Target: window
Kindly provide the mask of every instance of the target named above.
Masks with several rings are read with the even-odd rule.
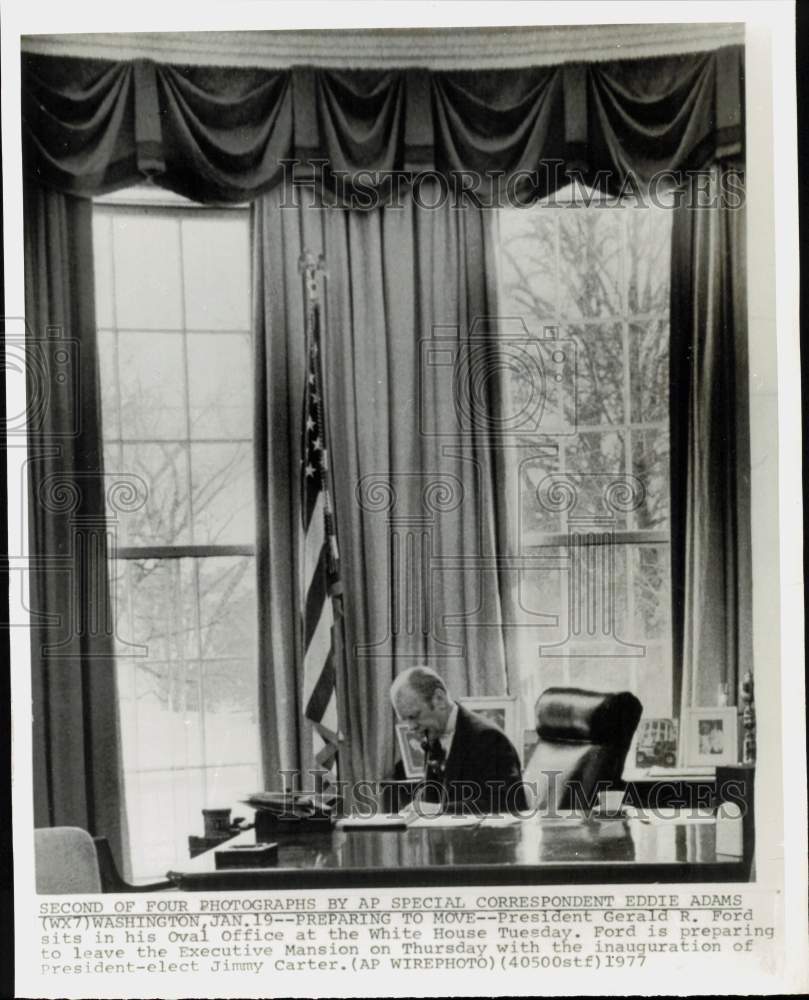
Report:
[[[155,189],[137,188],[98,200],[94,207],[96,306],[102,388],[102,420],[107,474],[136,477],[137,510],[124,514],[110,510],[117,536],[110,574],[116,610],[117,659],[126,797],[134,874],[138,879],[159,876],[188,854],[188,834],[202,832],[202,807],[239,806],[239,800],[260,786],[257,707],[252,439],[249,218],[247,208],[207,209]]]
[[[550,685],[578,686],[599,690],[633,690],[643,703],[645,717],[671,717],[673,704],[670,623],[668,389],[670,214],[665,208],[593,200],[589,206],[560,192],[550,204],[499,210],[499,274],[501,315],[522,319],[532,337],[556,337],[576,360],[575,391],[548,381],[545,427],[555,422],[561,434],[538,433],[510,451],[520,499],[516,514],[519,555],[536,558],[538,568],[521,572],[517,594],[523,625],[519,634],[523,718],[531,721],[537,696]],[[605,487],[622,479],[641,494],[615,508],[605,502]],[[517,410],[531,388],[518,368],[509,375],[510,406]],[[558,480],[573,484],[575,507],[547,502],[549,486]]]

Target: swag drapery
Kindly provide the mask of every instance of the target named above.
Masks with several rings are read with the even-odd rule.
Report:
[[[146,59],[122,62],[23,55],[23,139],[27,170],[46,185],[68,193],[91,196],[152,177],[159,185],[198,201],[244,201],[270,189],[291,173],[293,161],[326,161],[351,184],[385,187],[385,178],[368,177],[366,172],[432,171],[443,177],[466,172],[482,179],[481,186],[516,184],[524,173],[537,172],[536,184],[525,178],[531,194],[539,196],[564,183],[566,167],[580,168],[583,179],[616,190],[631,171],[641,182],[659,171],[682,171],[742,152],[743,48],[729,45],[707,53],[513,70],[431,71],[427,69],[340,71],[309,67],[274,70],[160,65]]]
[[[329,262],[328,331],[335,362],[329,372],[333,453],[345,565],[350,657],[384,638],[391,583],[369,588],[386,553],[386,512],[362,506],[355,493],[365,475],[393,479],[401,470],[457,477],[469,505],[438,513],[450,540],[463,536],[467,517],[483,516],[482,546],[492,544],[490,468],[480,441],[462,441],[459,454],[439,456],[436,442],[413,437],[420,404],[412,395],[417,376],[416,344],[436,321],[460,326],[492,305],[485,288],[485,231],[478,208],[467,202],[461,212],[418,213],[406,196],[403,209],[385,208],[387,171],[427,172],[430,183],[477,176],[480,199],[515,191],[528,201],[562,185],[569,167],[595,186],[618,191],[630,175],[642,184],[659,171],[679,172],[743,155],[743,49],[733,45],[707,53],[514,70],[436,72],[431,70],[337,71],[307,66],[281,70],[171,66],[144,60],[121,62],[23,55],[23,136],[25,169],[31,185],[85,198],[150,178],[160,186],[205,203],[263,199],[254,212],[258,268],[259,396],[257,457],[266,516],[259,525],[259,584],[262,603],[262,726],[267,784],[278,766],[303,763],[285,700],[300,683],[289,650],[288,588],[295,557],[287,531],[294,519],[297,422],[290,425],[302,353],[297,248],[325,249]],[[360,655],[344,670],[342,707],[351,772],[376,776],[390,749],[382,746],[388,682],[396,655],[377,674]],[[280,209],[296,161],[323,165],[322,182],[349,197],[381,195],[384,205],[371,211]],[[487,690],[507,669],[497,626],[496,587],[483,587],[492,602],[492,630],[479,649],[460,659],[464,674],[449,678],[469,690]],[[59,614],[66,594],[37,594],[35,612]],[[74,729],[86,747],[94,742],[86,711],[73,708]],[[427,393],[427,418],[444,422],[443,401]],[[91,334],[81,330],[89,371],[94,364]],[[397,489],[397,502],[415,498],[413,484]],[[430,652],[393,643],[408,658]],[[55,777],[42,772],[41,779],[52,799]],[[700,257],[679,255],[690,274]],[[66,812],[54,807],[49,821],[62,822]],[[457,641],[464,624],[445,625]],[[58,262],[48,259],[45,274],[58,274]],[[93,767],[78,772],[90,788]],[[28,222],[35,216],[34,198],[25,207]],[[88,276],[90,254],[76,261]],[[69,212],[64,221],[68,240],[74,223]],[[31,551],[43,551],[44,534]],[[100,434],[96,421],[85,432]],[[120,799],[111,786],[108,802]]]

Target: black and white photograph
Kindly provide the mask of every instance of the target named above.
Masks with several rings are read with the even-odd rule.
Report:
[[[699,766],[704,765],[732,763],[739,754],[738,737],[738,709],[731,707],[720,708],[692,708],[686,716],[685,750],[688,764]],[[744,753],[743,746],[740,753]]]
[[[178,25],[137,17],[123,30],[84,15],[55,31],[15,9],[2,74],[18,90],[12,130],[4,107],[4,164],[19,198],[4,239],[17,260],[4,319],[10,402],[8,422],[15,754],[25,790],[16,789],[17,923],[33,958],[21,967],[32,996],[91,996],[107,980],[111,996],[408,995],[425,967],[439,974],[427,993],[469,995],[485,970],[505,993],[645,991],[682,965],[714,982],[796,991],[806,957],[774,957],[785,927],[783,801],[802,783],[786,779],[782,701],[803,682],[779,651],[787,598],[779,579],[781,476],[795,457],[783,421],[782,364],[798,352],[794,318],[774,306],[795,289],[776,272],[774,199],[796,175],[773,156],[775,59],[792,4],[767,15],[715,2],[711,19],[671,6],[602,24],[591,6],[520,5],[471,25],[453,4],[390,6],[390,23],[361,4],[303,23],[273,3],[227,15],[203,6]]]

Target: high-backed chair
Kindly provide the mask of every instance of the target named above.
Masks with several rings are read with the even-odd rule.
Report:
[[[84,829],[73,827],[49,827],[35,829],[35,866],[36,892],[43,894],[57,894],[113,892],[117,893],[158,891],[173,887],[173,883],[167,880],[146,884],[137,885],[126,882],[119,873],[108,840],[102,836],[94,838]]]
[[[92,837],[87,831],[76,827],[47,827],[34,830],[36,892],[44,894],[64,894],[101,893],[102,886],[96,847]]]
[[[642,712],[641,702],[630,692],[603,693],[573,688],[554,688],[546,689],[537,701],[536,711],[538,742],[525,769],[524,777],[538,809],[582,807],[593,803],[599,789],[620,781],[627,753]]]

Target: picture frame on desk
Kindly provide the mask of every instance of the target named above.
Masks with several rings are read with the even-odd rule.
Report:
[[[641,719],[632,739],[626,760],[624,777],[628,779],[647,776],[654,770],[666,769],[676,767],[678,759],[679,733],[678,720],[667,717],[650,717]]]
[[[518,700],[516,696],[497,696],[465,697],[458,699],[459,704],[495,725],[503,731],[518,752],[522,756],[523,733],[520,724]]]
[[[697,707],[686,710],[684,720],[684,761],[687,766],[725,765],[738,763],[738,722],[737,709],[734,705],[726,707]]]
[[[408,723],[397,723],[395,727],[397,740],[405,776],[409,779],[419,779],[424,777],[425,767],[425,755],[419,738],[414,733],[410,732]]]

